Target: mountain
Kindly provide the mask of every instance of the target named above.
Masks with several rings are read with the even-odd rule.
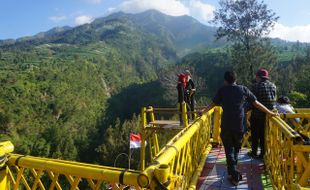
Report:
[[[15,40],[13,39],[0,40],[0,47],[18,47],[26,45],[38,45],[46,43],[57,43],[82,44],[93,43],[97,41],[103,41],[112,36],[105,36],[109,33],[113,33],[110,27],[112,24],[118,22],[137,29],[146,34],[151,35],[169,46],[174,48],[179,56],[183,56],[191,52],[207,48],[214,48],[226,45],[225,40],[215,40],[214,35],[217,28],[205,25],[201,23],[192,17],[184,15],[185,16],[169,16],[155,10],[150,10],[136,14],[117,12],[105,17],[95,19],[92,23],[79,26],[73,28],[68,26],[51,28],[49,31],[39,33],[33,36],[23,37]],[[290,46],[296,43],[287,41],[277,38],[271,40],[273,45],[281,47],[284,46]]]
[[[86,157],[93,155],[98,144],[102,143],[102,136],[109,127],[114,125],[115,121],[124,121],[131,118],[133,113],[139,112],[141,105],[160,105],[165,104],[162,90],[156,81],[160,70],[173,65],[179,60],[174,44],[161,36],[148,32],[133,19],[121,16],[122,12],[91,23],[72,28],[58,28],[30,37],[22,38],[12,41],[2,41],[0,47],[0,139],[13,141],[18,153],[76,160],[90,160]]]
[[[172,44],[180,50],[188,49],[192,49],[196,47],[217,47],[223,45],[223,41],[215,41],[214,35],[217,28],[204,25],[195,19],[189,16],[169,16],[155,10],[150,10],[137,14],[129,14],[121,12],[116,13],[109,16],[105,18],[100,18],[94,21],[94,23],[99,23],[111,19],[127,18],[134,21],[136,23],[146,32],[150,33],[156,36],[159,36]]]
[[[46,43],[60,43],[79,44],[92,43],[98,41],[107,40],[108,34],[112,32],[110,26],[114,23],[126,23],[128,27],[130,27],[152,36],[169,45],[174,47],[181,56],[193,49],[200,47],[217,47],[223,44],[223,42],[215,42],[214,35],[216,28],[207,26],[202,24],[190,16],[169,16],[154,10],[150,10],[137,14],[131,14],[120,12],[115,13],[105,17],[96,19],[92,23],[72,28],[68,27],[54,28],[46,32],[41,32],[36,35],[28,37],[20,38],[15,41],[1,40],[0,42],[0,46],[9,46],[11,47],[22,46],[26,44],[33,45],[38,45]],[[119,24],[119,28],[124,27]]]
[[[55,27],[45,32],[41,32],[37,34],[34,36],[32,37],[35,38],[43,38],[48,36],[52,36],[65,31],[72,29],[73,28],[69,26],[65,26],[63,27]]]

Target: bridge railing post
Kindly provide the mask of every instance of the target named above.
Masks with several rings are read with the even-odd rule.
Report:
[[[182,105],[182,118],[184,127],[188,127],[188,118],[186,104],[183,100]]]
[[[147,121],[146,116],[146,109],[144,106],[141,110],[141,140],[140,157],[140,169],[142,172],[145,168],[145,149],[146,149],[145,145],[146,135],[145,130]]]
[[[168,187],[170,182],[169,179],[170,169],[169,165],[165,164],[161,164],[155,168],[154,173],[156,179],[155,188],[153,189],[163,189]]]
[[[153,147],[152,147],[154,151],[152,157],[156,155],[157,155],[157,154],[159,151],[159,146],[157,132],[155,131],[152,135],[152,137]],[[151,110],[150,115],[150,122],[154,122],[155,120],[154,110],[152,106],[149,106],[149,110]]]
[[[4,158],[0,161],[0,189],[3,190],[9,189],[8,176],[8,165],[7,167],[6,163],[8,159],[7,158],[7,153],[13,152],[14,148],[13,144],[10,141],[0,142],[0,157]]]

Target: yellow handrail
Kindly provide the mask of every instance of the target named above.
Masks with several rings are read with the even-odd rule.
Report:
[[[122,189],[128,185],[137,189],[145,188],[150,189],[197,189],[196,185],[207,156],[212,147],[211,143],[220,143],[220,122],[221,108],[217,107],[188,124],[187,118],[186,106],[183,105],[182,118],[187,124],[178,127],[174,136],[160,149],[159,145],[160,135],[159,131],[160,127],[150,124],[155,122],[155,110],[160,110],[160,108],[147,107],[141,109],[141,123],[142,145],[140,157],[140,170],[129,170],[122,168],[109,167],[77,162],[27,156],[9,153],[15,148],[9,141],[0,143],[0,154],[4,159],[1,166],[5,168],[0,171],[0,189],[7,190],[16,189],[55,189],[59,190],[66,189],[88,189],[97,190],[107,186],[113,189]],[[310,167],[309,157],[310,153],[310,146],[302,144],[301,137],[297,131],[293,129],[283,120],[279,117],[267,117],[266,134],[266,149],[265,162],[273,184],[273,189],[309,189]],[[303,110],[295,114],[289,114],[280,116],[287,119],[293,119],[298,117],[308,127],[310,113]],[[147,145],[152,154],[148,164],[145,158],[146,145]],[[172,111],[176,111],[175,114],[179,114],[177,109],[169,109]],[[169,108],[162,110],[167,112]],[[244,144],[248,144],[246,139]],[[297,127],[301,128],[300,123]],[[145,140],[149,141],[145,144]]]
[[[87,186],[93,189],[98,189],[106,183],[116,183],[130,185],[138,188],[139,186],[136,179],[140,173],[139,171],[129,170],[121,168],[110,167],[76,162],[34,157],[15,154],[10,154],[7,164],[10,168],[9,173],[9,180],[14,190],[20,186],[24,186],[31,189],[36,189],[40,186],[41,189],[63,189],[69,185],[71,189],[78,189],[82,181],[87,182]],[[52,182],[44,185],[44,180],[41,176],[49,176]],[[62,183],[58,182],[61,178],[63,183],[65,178],[66,179],[64,187],[62,187]],[[31,175],[34,180],[31,181],[27,180]]]
[[[194,172],[200,167],[201,160],[204,159],[209,150],[211,146],[210,134],[211,128],[211,115],[214,110],[211,110],[206,114],[195,120],[195,122],[182,130],[164,147],[160,153],[155,159],[152,165],[146,168],[140,176],[139,180],[142,187],[147,188],[154,189],[159,186],[165,186],[170,189],[178,188],[182,189],[189,188],[189,187],[193,188],[195,182],[191,182],[192,179],[198,179],[199,174]],[[166,170],[159,169],[163,167]],[[149,180],[145,180],[146,177]]]
[[[310,146],[300,145],[301,141],[300,135],[295,131],[284,121],[279,117],[268,117],[266,121],[267,122],[265,134],[266,140],[266,147],[265,162],[272,181],[273,189],[295,189],[300,186],[300,187],[305,188],[310,186],[309,182],[310,178],[310,164],[309,160]],[[299,113],[294,116],[301,116]]]

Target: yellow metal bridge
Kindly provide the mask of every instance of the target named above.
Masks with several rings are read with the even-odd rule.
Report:
[[[188,123],[185,104],[183,104],[182,111],[184,126],[180,126],[176,121],[159,120],[165,114],[178,114],[177,109],[148,107],[141,110],[142,121],[141,126],[142,143],[140,151],[140,168],[136,170],[131,169],[111,167],[61,160],[27,156],[12,153],[14,148],[13,144],[7,141],[0,143],[0,190],[20,190],[24,189],[31,190],[37,189],[62,190],[90,189],[94,190],[109,189],[221,189],[221,186],[213,186],[205,180],[210,173],[206,172],[209,156],[214,155],[219,148],[221,143],[220,136],[221,108],[217,107]],[[310,164],[309,159],[310,145],[304,145],[300,134],[309,137],[310,125],[310,109],[297,109],[297,114],[287,114],[276,117],[267,118],[266,132],[265,136],[266,142],[266,154],[264,160],[264,170],[269,182],[268,189],[310,189]],[[244,136],[243,147],[249,147],[250,132]],[[240,189],[265,189],[262,187],[240,187]],[[299,122],[295,122],[294,118],[299,118]],[[219,150],[217,158],[221,154]],[[225,183],[220,179],[221,184]],[[223,186],[223,189],[230,189]],[[219,163],[214,160],[214,164]]]

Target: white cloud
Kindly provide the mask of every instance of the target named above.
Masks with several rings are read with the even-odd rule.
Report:
[[[296,26],[289,27],[279,23],[276,23],[274,29],[269,35],[269,37],[271,37],[275,38],[275,37],[290,41],[295,41],[299,40],[301,42],[310,42],[310,24],[306,25]]]
[[[53,16],[49,17],[49,21],[50,20],[54,22],[59,22],[66,19],[66,16]]]
[[[178,0],[127,0],[123,2],[122,2],[120,6],[115,9],[116,10],[120,10],[129,13],[137,13],[142,12],[149,9],[154,9],[162,12],[166,14],[174,16],[189,15],[189,11],[188,7],[187,7]]]
[[[93,20],[93,18],[89,16],[83,15],[79,16],[75,18],[75,23],[76,25],[80,25],[92,22]]]
[[[100,4],[102,0],[82,0],[85,2],[92,4]]]
[[[117,11],[117,8],[111,7],[107,9],[107,14],[109,14]]]
[[[199,0],[192,0],[189,2],[190,14],[190,15],[199,20],[204,21],[208,21],[212,19],[214,14],[213,13],[214,9],[215,11],[215,7],[211,5],[207,4],[204,3]]]
[[[175,0],[125,0],[117,7],[110,8],[106,11],[109,13],[117,11],[123,11],[129,13],[137,13],[145,11],[150,9],[154,9],[164,13],[168,15],[175,16],[188,15],[193,17],[203,22],[208,21],[213,18],[213,12],[216,8],[214,6],[204,3],[200,0],[189,0],[185,1]]]

